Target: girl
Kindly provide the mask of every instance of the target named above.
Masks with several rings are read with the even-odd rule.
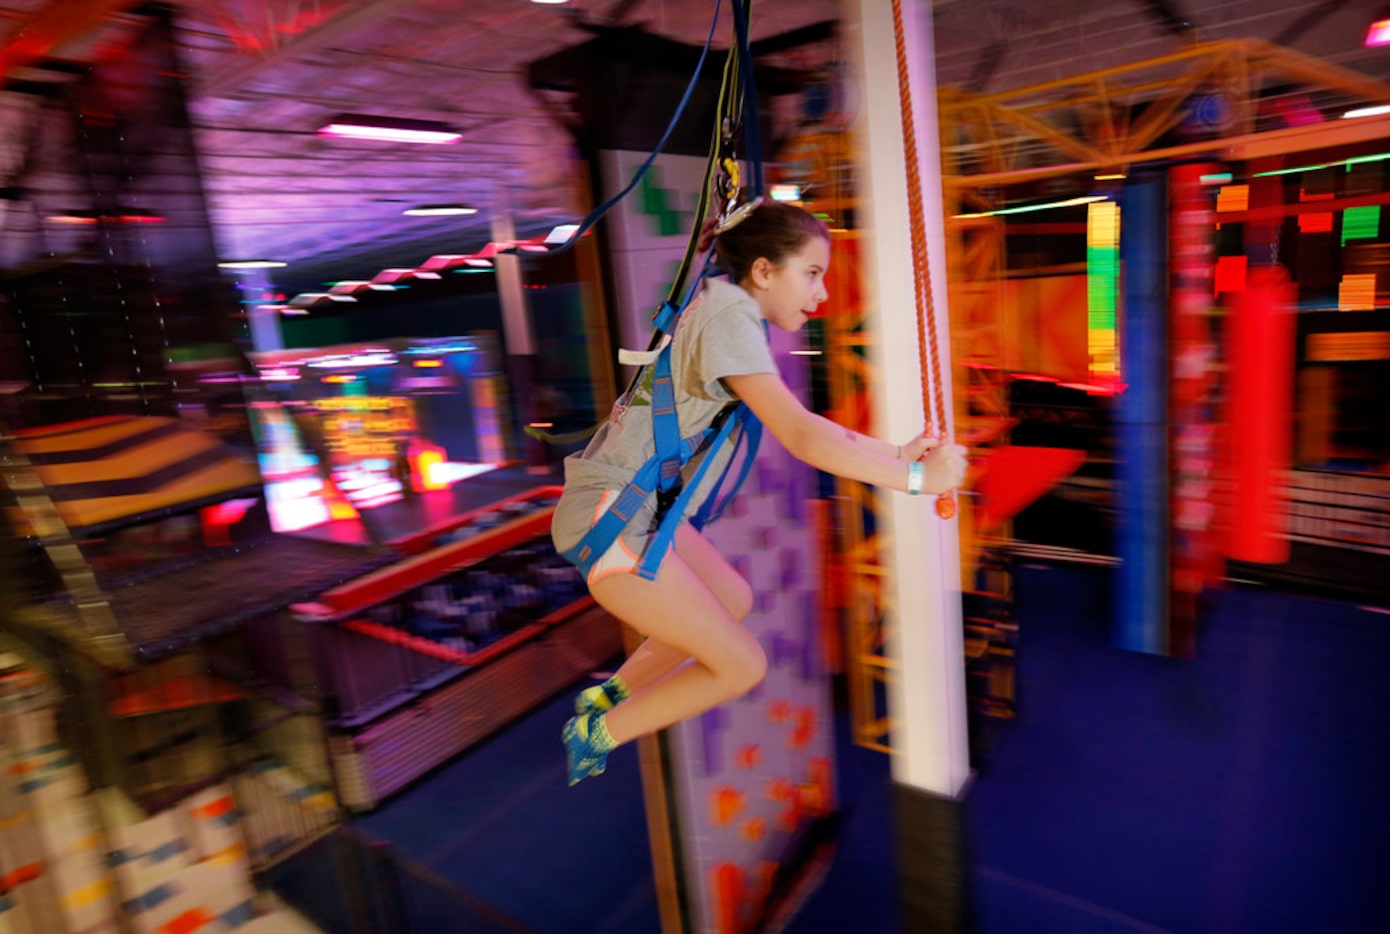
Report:
[[[701,296],[682,314],[672,340],[672,376],[682,437],[709,426],[722,410],[741,399],[791,455],[820,470],[862,482],[915,494],[944,492],[961,484],[966,466],[963,448],[920,435],[902,446],[878,441],[843,428],[805,409],[781,379],[767,343],[763,322],[794,333],[826,298],[825,280],[830,258],[830,233],[818,219],[797,206],[770,201],[752,206],[735,225],[725,224],[715,241],[718,266],[729,280],[707,279]],[[596,602],[646,639],[610,680],[580,693],[575,716],[564,726],[570,785],[603,771],[610,750],[744,694],[764,679],[767,663],[761,644],[741,625],[753,605],[750,586],[693,526],[682,521],[653,581],[633,573],[653,530],[656,506],[652,495],[590,571],[587,584]],[[611,504],[654,450],[649,381],[622,399],[584,451],[565,459],[565,488],[554,515],[551,535],[561,553],[575,545]],[[705,483],[718,476],[723,463],[714,462]],[[725,460],[733,453],[723,449],[707,455]],[[690,503],[699,506],[705,491],[697,489]]]

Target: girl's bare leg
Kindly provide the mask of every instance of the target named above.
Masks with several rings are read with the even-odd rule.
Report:
[[[767,662],[761,646],[730,611],[716,588],[745,612],[752,601],[745,582],[707,543],[687,544],[683,554],[679,546],[663,560],[655,581],[648,581],[634,574],[612,574],[595,582],[591,591],[597,602],[615,616],[661,646],[667,660],[678,654],[693,661],[650,683],[603,717],[608,731],[619,744],[666,727],[747,692],[764,678]],[[708,583],[688,560],[687,552],[704,571]]]
[[[675,537],[675,549],[695,574],[709,586],[732,617],[741,624],[751,610],[753,596],[749,585],[699,532],[686,522],[678,528]],[[636,693],[664,677],[689,659],[689,653],[652,638],[647,638],[615,673],[631,693]]]

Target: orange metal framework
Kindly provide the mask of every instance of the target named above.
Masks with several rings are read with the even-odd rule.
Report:
[[[990,95],[979,95],[948,88],[941,89],[939,99],[943,155],[951,156],[952,167],[943,169],[945,187],[985,211],[996,207],[980,190],[1078,173],[1123,169],[1142,154],[1145,162],[1214,153],[1243,159],[1269,153],[1269,146],[1288,146],[1282,151],[1311,148],[1310,139],[1329,137],[1337,142],[1385,135],[1369,121],[1351,121],[1334,129],[1322,124],[1258,133],[1255,124],[1262,88],[1274,87],[1335,94],[1349,105],[1390,104],[1390,84],[1257,39],[1203,42],[1171,55]],[[1221,137],[1153,148],[1154,144],[1185,119],[1184,105],[1198,92],[1221,93],[1230,114]]]

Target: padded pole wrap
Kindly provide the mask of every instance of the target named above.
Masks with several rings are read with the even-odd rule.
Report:
[[[1121,563],[1116,583],[1114,643],[1123,649],[1160,654],[1167,652],[1168,632],[1169,480],[1168,420],[1168,267],[1167,188],[1161,175],[1140,176],[1126,184],[1120,196],[1121,225],[1120,254],[1124,273],[1121,369],[1128,386],[1117,398],[1116,433],[1118,442],[1116,547]]]
[[[1254,563],[1280,564],[1290,559],[1287,533],[1288,497],[1285,475],[1291,469],[1292,441],[1291,437],[1295,340],[1294,288],[1281,265],[1251,268],[1245,290],[1236,297],[1231,311],[1229,348],[1230,372],[1231,558]]]

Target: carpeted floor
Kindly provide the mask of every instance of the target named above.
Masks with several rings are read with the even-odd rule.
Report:
[[[1382,672],[1390,642],[1390,616],[1342,603],[1248,590],[1230,590],[1218,595],[1193,660],[1160,658],[1119,651],[1109,646],[1110,578],[1105,572],[1024,568],[1017,575],[1020,622],[1020,717],[991,756],[969,798],[976,917],[981,931],[1369,932],[1390,929],[1380,890],[1390,874],[1390,797],[1384,792],[1390,775],[1390,695]]]

